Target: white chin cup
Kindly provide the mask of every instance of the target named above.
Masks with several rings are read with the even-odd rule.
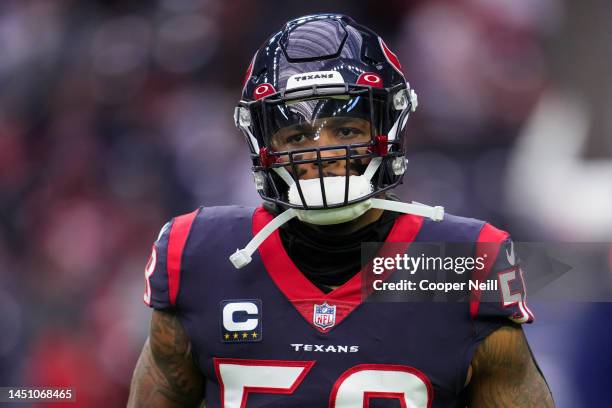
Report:
[[[295,210],[298,219],[303,222],[318,225],[331,225],[343,223],[351,221],[362,215],[371,208],[371,198],[357,203],[342,207],[331,209],[307,210]]]
[[[346,177],[342,176],[336,176],[334,177],[323,177],[323,183],[327,205],[334,205],[344,203],[345,196]],[[307,206],[324,206],[320,180],[319,178],[298,181],[300,186]],[[348,201],[360,198],[370,194],[373,190],[370,180],[362,176],[349,176],[349,188]],[[290,185],[288,197],[291,204],[298,205],[303,205],[297,186],[297,182]]]
[[[372,207],[369,199],[361,202],[339,208],[329,209],[305,210],[296,210],[297,216],[301,221],[318,225],[329,225],[342,223],[350,221],[360,216]],[[342,176],[336,176],[334,177],[324,177],[323,181],[327,205],[343,204],[345,196],[346,177]],[[319,177],[314,179],[300,180],[299,182],[305,201],[308,206],[323,206],[323,197],[321,189],[321,183]],[[373,190],[370,180],[363,176],[349,176],[349,188],[348,201],[355,200],[370,194]],[[303,205],[296,183],[290,185],[288,197],[290,204]]]

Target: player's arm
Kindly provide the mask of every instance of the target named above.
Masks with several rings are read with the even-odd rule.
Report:
[[[472,361],[472,377],[469,387],[470,407],[482,408],[487,407],[517,407],[525,408],[536,407],[541,408],[554,407],[554,403],[549,389],[534,361],[521,327],[517,325],[507,325],[497,330],[487,337],[478,347]]]
[[[154,310],[151,323],[150,334],[144,346],[136,366],[132,379],[128,404],[129,408],[141,407],[162,408],[189,407],[197,407],[202,401],[204,394],[204,378],[193,362],[190,342],[176,315],[171,313]]]

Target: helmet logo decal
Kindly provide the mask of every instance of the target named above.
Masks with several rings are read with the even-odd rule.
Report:
[[[254,100],[258,100],[266,96],[276,93],[276,92],[275,88],[270,84],[268,83],[264,83],[257,86],[254,91]]]
[[[395,54],[387,47],[383,40],[379,37],[379,42],[385,56],[385,57],[389,63],[393,66],[398,73],[403,76],[403,74],[399,60]]]
[[[340,72],[334,71],[317,71],[315,72],[310,72],[295,74],[290,77],[287,81],[286,90],[290,90],[295,88],[307,86],[318,85],[340,84],[344,85],[344,80]]]
[[[367,73],[362,73],[357,80],[356,84],[361,85],[365,85],[374,87],[378,88],[382,88],[382,79],[378,74],[370,72],[365,72]]]

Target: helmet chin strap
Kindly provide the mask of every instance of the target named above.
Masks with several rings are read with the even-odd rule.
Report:
[[[349,221],[358,217],[370,209],[380,209],[421,216],[429,218],[435,221],[441,221],[444,217],[444,209],[441,205],[433,207],[418,203],[404,203],[395,201],[372,198],[367,200],[354,204],[336,209],[320,210],[304,210],[288,209],[276,217],[266,225],[263,229],[259,231],[243,249],[238,249],[229,258],[236,269],[239,269],[249,264],[252,260],[252,255],[263,242],[266,239],[275,231],[287,222],[296,217],[299,217],[299,212],[311,214],[321,213],[315,217],[309,217],[310,220],[315,219],[319,221],[333,221],[323,225],[327,225]],[[338,214],[338,210],[342,210],[342,215],[346,216],[346,221],[342,221]]]
[[[349,205],[330,209],[288,209],[276,217],[257,233],[244,249],[238,249],[229,258],[235,268],[239,269],[249,264],[252,260],[252,255],[266,238],[287,222],[296,217],[305,222],[318,225],[330,225],[343,223],[356,219],[370,209],[380,209],[427,217],[435,221],[441,221],[444,216],[444,208],[440,206],[431,207],[423,204],[415,203],[407,203],[375,198],[371,198],[366,200]],[[372,192],[371,178],[382,162],[382,158],[373,158],[362,176],[349,176],[349,201],[362,197]],[[337,177],[323,177],[327,205],[341,204],[344,200],[346,177],[339,176]],[[307,205],[316,206],[323,205],[323,200],[320,179],[299,180],[302,194]],[[277,173],[286,181],[291,180],[289,191],[289,203],[303,205],[297,186],[285,168],[277,168]]]

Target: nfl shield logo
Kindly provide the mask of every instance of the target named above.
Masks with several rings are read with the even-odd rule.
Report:
[[[336,313],[336,305],[332,306],[325,302],[321,305],[314,304],[313,324],[323,329],[327,329],[333,327],[335,323]]]

